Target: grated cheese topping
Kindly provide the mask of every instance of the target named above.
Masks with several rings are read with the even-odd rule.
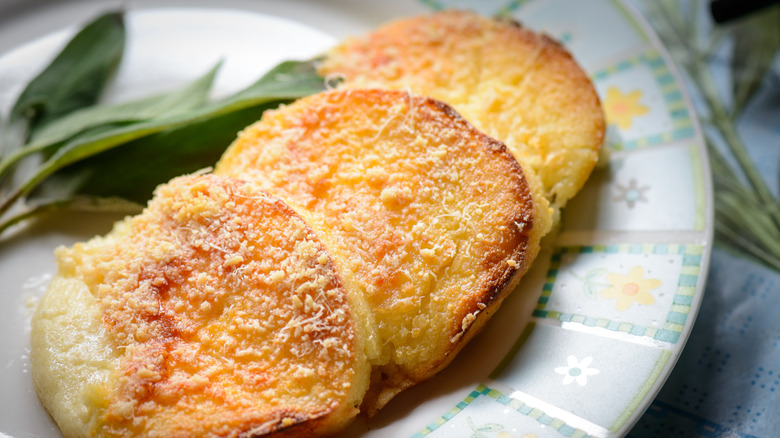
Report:
[[[331,50],[324,59],[320,69],[321,74],[342,77],[342,86],[356,89],[373,87],[406,90],[439,99],[451,105],[479,129],[504,143],[523,165],[528,177],[538,176],[539,189],[557,212],[583,186],[596,162],[605,136],[605,120],[595,88],[587,75],[564,47],[543,34],[538,34],[512,21],[487,18],[471,12],[453,10],[397,20],[361,37],[348,39]]]
[[[510,280],[524,271],[535,255],[546,224],[536,224],[535,205],[520,166],[502,144],[476,131],[450,108],[440,102],[402,92],[381,90],[346,90],[328,92],[305,98],[279,110],[266,112],[262,120],[242,132],[217,165],[214,173],[250,180],[286,200],[305,216],[330,248],[338,265],[346,267],[346,276],[363,291],[370,310],[379,350],[371,359],[374,365],[398,366],[403,379],[423,380],[449,358],[455,347],[449,340],[468,330],[479,306],[500,301]]]
[[[330,258],[310,228],[286,204],[239,181],[209,175],[181,177],[159,188],[144,213],[119,223],[110,235],[58,250],[61,274],[84,280],[101,307],[102,321],[116,349],[123,353],[113,386],[97,395],[92,407],[101,411],[92,431],[103,436],[236,436],[250,432],[265,433],[340,411],[355,413],[366,384],[367,371],[346,292]]]

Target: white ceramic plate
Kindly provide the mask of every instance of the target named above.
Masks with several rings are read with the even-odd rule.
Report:
[[[337,2],[227,1],[190,0],[155,2],[140,0],[129,5],[129,48],[115,83],[107,94],[107,100],[122,100],[173,87],[199,76],[222,57],[226,61],[215,86],[218,96],[242,88],[282,59],[302,59],[318,53],[345,36],[363,33],[392,18],[447,7],[472,7],[485,14],[503,13],[514,16],[528,26],[548,33],[567,45],[594,80],[608,114],[610,156],[565,211],[562,229],[548,240],[532,270],[479,337],[441,375],[401,395],[372,420],[359,419],[344,435],[350,436],[623,437],[652,400],[670,372],[688,336],[702,296],[711,246],[712,206],[709,170],[702,138],[681,82],[661,46],[638,16],[618,0],[504,0],[482,1],[435,0],[380,2],[341,1]],[[36,398],[29,376],[29,319],[54,270],[53,248],[106,232],[116,217],[63,214],[20,227],[0,241],[0,299],[0,394],[0,436],[59,436],[59,431]],[[0,24],[0,109],[7,110],[24,84],[74,30],[55,31],[74,21],[83,22],[106,7],[106,1],[42,2],[37,9],[19,11],[7,0],[0,9],[15,11],[14,19]],[[22,45],[19,34],[29,39],[49,35]]]

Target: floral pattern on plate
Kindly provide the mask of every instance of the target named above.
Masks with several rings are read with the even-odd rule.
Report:
[[[596,72],[592,76],[603,102],[608,124],[607,141],[612,150],[632,149],[657,145],[674,141],[691,139],[695,133],[691,114],[683,97],[682,93],[665,60],[657,50],[652,49],[645,52],[622,60],[614,65]]]
[[[691,304],[699,279],[703,247],[699,245],[681,245],[652,244],[648,245],[618,245],[571,247],[559,248],[552,257],[547,280],[534,313],[534,317],[555,319],[562,322],[571,322],[612,331],[648,337],[665,342],[676,343],[679,339],[691,309]]]
[[[570,201],[563,213],[564,231],[660,231],[703,230],[706,224],[705,193],[702,177],[704,165],[700,149],[693,144],[676,144],[669,146],[644,149],[614,154],[608,167],[596,169],[588,182],[578,195]]]

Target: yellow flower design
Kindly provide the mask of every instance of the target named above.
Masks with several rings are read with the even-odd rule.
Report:
[[[642,305],[651,305],[655,303],[655,298],[648,291],[658,288],[661,284],[661,280],[644,278],[644,269],[640,266],[634,266],[626,276],[616,273],[611,273],[606,275],[606,279],[611,283],[611,286],[601,291],[599,296],[609,299],[616,299],[616,309],[622,312],[628,310],[634,301]]]
[[[606,117],[609,122],[616,125],[622,129],[629,129],[635,117],[644,115],[649,112],[649,108],[638,101],[642,98],[642,90],[635,90],[625,94],[615,86],[608,88],[606,97],[604,101],[604,108]]]

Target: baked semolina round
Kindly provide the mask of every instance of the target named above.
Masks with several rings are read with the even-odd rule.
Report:
[[[430,96],[450,104],[465,118],[485,133],[503,142],[522,164],[531,183],[538,177],[541,189],[556,214],[584,184],[597,161],[605,130],[604,115],[593,84],[568,51],[559,43],[544,35],[536,33],[510,20],[486,18],[467,11],[446,11],[397,20],[361,37],[349,38],[327,53],[320,68],[321,75],[343,78],[343,86],[350,88],[390,88]]]
[[[538,253],[540,237],[549,230],[544,199],[535,199],[520,166],[503,144],[478,131],[448,106],[436,100],[399,91],[350,89],[322,93],[304,98],[278,110],[266,112],[259,122],[245,129],[218,162],[214,173],[247,180],[284,199],[305,217],[328,247],[347,278],[364,292],[371,315],[377,350],[370,358],[375,368],[372,384],[362,408],[371,415],[400,391],[432,376],[447,364],[496,309]]]
[[[370,372],[363,345],[364,331],[354,310],[360,308],[349,294],[327,251],[307,224],[278,198],[259,192],[244,182],[210,175],[180,177],[160,187],[144,213],[118,223],[109,235],[57,250],[59,271],[35,313],[32,324],[32,373],[38,395],[67,437],[121,437],[260,436],[276,432],[283,436],[320,436],[344,428],[356,414],[369,382]]]

